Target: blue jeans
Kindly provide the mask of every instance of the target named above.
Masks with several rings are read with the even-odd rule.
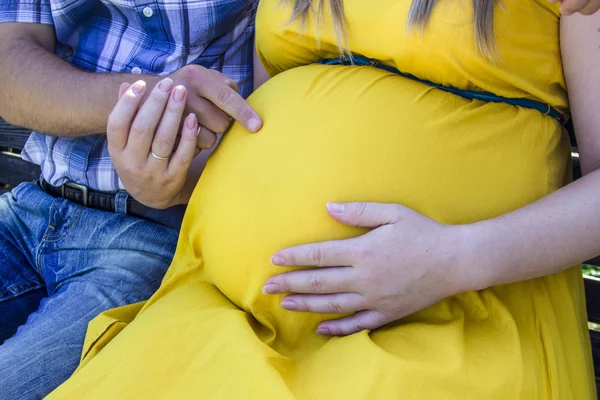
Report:
[[[0,197],[0,344],[0,400],[39,399],[52,391],[70,376],[78,364],[88,322],[102,311],[149,298],[158,287],[173,257],[177,239],[177,230],[121,213],[112,213],[85,208],[63,199],[57,199],[46,194],[35,183],[27,183]]]

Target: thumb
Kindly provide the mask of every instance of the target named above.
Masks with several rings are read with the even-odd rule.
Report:
[[[402,212],[405,207],[395,204],[378,203],[366,202],[355,202],[351,203],[328,203],[327,208],[330,215],[338,221],[350,226],[370,228],[375,228],[384,225],[395,223],[402,219]]]

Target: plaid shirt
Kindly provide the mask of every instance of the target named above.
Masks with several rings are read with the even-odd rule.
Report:
[[[105,73],[121,73],[167,75],[188,64],[199,64],[207,68],[216,69],[238,82],[241,95],[248,96],[252,89],[252,60],[254,27],[252,13],[255,0],[110,0],[0,0],[0,22],[22,22],[54,25],[57,38],[57,56],[83,70]],[[105,135],[96,135],[78,138],[60,138],[33,132],[22,153],[23,159],[42,165],[42,175],[50,184],[58,186],[70,180],[100,191],[116,191],[123,188],[110,159]]]

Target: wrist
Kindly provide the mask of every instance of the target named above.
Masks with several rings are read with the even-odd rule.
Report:
[[[485,227],[477,223],[472,224],[456,225],[450,225],[446,226],[446,252],[449,256],[446,262],[450,269],[449,274],[453,278],[451,283],[455,289],[454,293],[461,293],[478,290],[482,290],[493,285],[493,277],[490,272],[494,269],[490,267],[494,264],[488,257],[482,257],[486,252],[484,243],[486,235],[484,231]]]

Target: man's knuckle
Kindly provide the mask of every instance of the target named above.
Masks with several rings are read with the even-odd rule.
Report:
[[[181,77],[182,75],[183,80],[190,82],[192,82],[199,78],[201,68],[197,68],[199,67],[195,65],[189,65],[180,69]]]
[[[231,101],[232,97],[232,92],[231,88],[226,87],[228,88],[224,88],[220,89],[217,95],[218,106],[222,107],[226,105]]]
[[[200,148],[205,149],[209,149],[213,147],[215,145],[216,141],[216,135],[212,135],[212,136],[206,138],[202,140],[201,145],[200,143]]]
[[[212,144],[210,138],[206,137],[202,137],[197,141],[196,146],[197,147],[201,149],[208,149],[212,147]]]
[[[219,118],[217,122],[216,120],[216,132],[218,133],[222,133],[226,132],[229,127],[231,123],[229,119],[225,117],[226,118]]]

